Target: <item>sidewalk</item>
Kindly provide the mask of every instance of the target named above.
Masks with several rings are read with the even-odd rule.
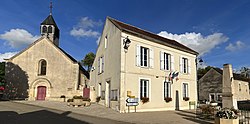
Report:
[[[91,106],[87,107],[69,107],[66,102],[45,101],[15,101],[15,102],[32,105],[39,106],[47,108],[54,109],[62,111],[70,111],[74,113],[92,116],[97,117],[110,119],[120,121],[134,123],[143,123],[147,124],[148,123],[169,124],[211,124],[214,122],[209,122],[195,118],[195,111],[169,111],[149,112],[129,113],[119,113],[113,110],[97,104],[92,104]]]

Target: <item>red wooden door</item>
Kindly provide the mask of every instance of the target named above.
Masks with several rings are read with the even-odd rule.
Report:
[[[44,86],[39,86],[37,89],[37,100],[45,100],[46,94],[46,87]]]
[[[84,88],[83,91],[83,97],[85,98],[89,98],[90,96],[90,88]]]

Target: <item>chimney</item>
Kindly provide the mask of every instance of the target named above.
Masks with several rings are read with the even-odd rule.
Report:
[[[222,87],[223,85],[222,90],[222,107],[225,108],[225,107],[229,108],[233,108],[237,109],[237,101],[234,97],[234,82],[233,84],[234,80],[233,76],[232,65],[230,64],[224,64],[223,67],[223,74]]]

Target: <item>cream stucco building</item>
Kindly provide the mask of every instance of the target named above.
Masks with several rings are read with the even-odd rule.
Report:
[[[145,111],[178,110],[189,109],[189,101],[197,102],[197,93],[196,64],[196,58],[198,53],[174,40],[167,39],[152,33],[124,23],[108,17],[105,24],[96,55],[90,75],[91,99],[94,100],[98,97],[101,97],[99,104],[104,105],[120,112],[127,112],[128,108],[126,105],[126,99],[130,97],[139,98],[139,104],[137,107],[137,111]],[[172,101],[166,102],[163,98],[172,98]],[[146,103],[142,103],[141,99],[148,100]],[[130,109],[134,109],[132,106]]]
[[[17,98],[21,99],[38,100],[61,100],[64,95],[66,98],[70,98],[76,95],[82,95],[83,91],[82,89],[87,85],[88,81],[88,74],[80,64],[72,57],[64,51],[59,47],[59,29],[56,24],[51,14],[41,23],[40,30],[42,36],[31,44],[28,47],[9,59],[6,60],[6,74],[5,76],[7,84],[6,83],[5,97],[12,99],[16,99]]]

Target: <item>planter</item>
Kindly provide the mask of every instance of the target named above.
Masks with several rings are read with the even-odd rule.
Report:
[[[173,100],[172,99],[171,97],[170,97],[165,97],[164,99],[166,103],[167,101],[167,103]]]
[[[209,104],[212,106],[217,106],[219,104],[214,102]]]
[[[184,102],[185,101],[189,101],[189,97],[183,97]]]
[[[145,97],[142,97],[141,100],[143,104],[149,101],[149,98]]]
[[[215,124],[239,124],[239,119],[238,118],[236,119],[228,119],[220,118],[216,117],[215,120]]]

